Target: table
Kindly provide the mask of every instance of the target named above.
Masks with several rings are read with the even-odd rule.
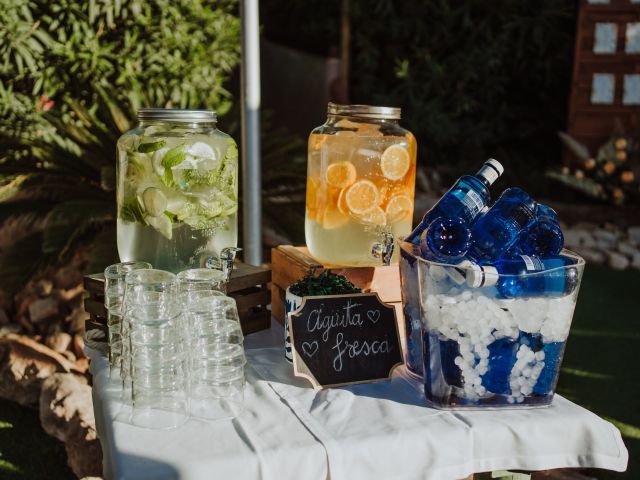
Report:
[[[550,407],[539,409],[476,411],[444,411],[426,407],[420,383],[410,378],[403,367],[396,369],[391,381],[314,391],[305,380],[293,377],[291,366],[284,359],[282,327],[273,321],[270,329],[246,337],[245,346],[248,361],[246,370],[245,411],[235,419],[212,422],[193,418],[175,430],[147,430],[128,424],[129,407],[120,401],[119,388],[108,381],[108,361],[100,351],[88,348],[93,378],[93,397],[97,428],[104,452],[104,475],[106,479],[184,479],[195,480],[217,478],[280,480],[295,479],[369,480],[374,479],[457,479],[475,472],[511,469],[538,470],[568,467],[588,467],[625,471],[629,455],[618,430],[610,423],[558,395]]]

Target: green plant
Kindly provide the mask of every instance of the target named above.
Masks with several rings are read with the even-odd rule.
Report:
[[[350,97],[351,103],[360,103],[402,106],[402,124],[414,132],[419,144],[418,152],[420,164],[437,167],[442,173],[454,176],[473,170],[490,155],[506,163],[507,168],[502,185],[521,182],[536,195],[540,193],[545,167],[553,165],[560,157],[560,145],[555,134],[565,123],[573,55],[576,2],[572,0],[544,0],[533,2],[471,0],[462,2],[443,0],[351,0]],[[262,2],[262,17],[268,39],[328,56],[340,42],[340,2],[282,0],[276,3]]]
[[[136,109],[142,106],[196,108],[213,108],[223,115],[231,106],[231,94],[225,87],[239,60],[239,26],[235,0],[134,0],[126,3],[115,0],[93,1],[65,0],[50,2],[39,0],[0,0],[0,225],[10,217],[22,216],[32,221],[34,231],[0,254],[0,287],[13,291],[44,264],[62,261],[84,248],[91,249],[93,262],[88,268],[96,269],[115,260],[115,143],[120,134],[129,129]]]
[[[335,274],[329,270],[325,270],[319,275],[310,274],[290,286],[289,290],[292,294],[300,296],[329,295],[335,295],[355,293],[361,293],[361,290],[354,285],[344,276]]]

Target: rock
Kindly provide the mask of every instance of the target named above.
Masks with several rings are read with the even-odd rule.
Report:
[[[34,290],[37,295],[41,297],[46,297],[50,295],[53,288],[53,281],[46,279],[42,279],[36,282],[34,286]]]
[[[69,350],[65,350],[64,352],[61,352],[64,357],[66,358],[70,361],[74,363],[77,361],[77,358],[73,352]]]
[[[102,451],[97,435],[92,400],[91,389],[83,378],[72,374],[57,373],[48,378],[43,384],[39,402],[41,423],[44,430],[48,433],[64,443],[68,458],[68,463],[75,475],[79,478],[94,476],[100,476],[102,472]]]
[[[592,249],[580,249],[580,255],[589,263],[601,264],[605,262],[606,258],[604,253],[598,250]]]
[[[598,229],[598,225],[594,223],[588,222],[577,222],[571,227],[574,229],[580,230],[584,230],[588,232],[591,232],[597,229]]]
[[[58,372],[80,371],[78,367],[63,356],[44,345],[28,337],[15,334],[8,334],[0,339],[0,397],[26,406],[37,405],[42,383],[49,376]]]
[[[61,268],[55,273],[54,278],[55,287],[59,289],[66,290],[74,288],[81,284],[83,279],[82,274],[79,269],[72,265],[68,265]]]
[[[629,266],[630,262],[628,258],[620,253],[611,251],[607,253],[608,262],[609,266],[615,269],[620,270],[624,270]]]
[[[28,309],[30,320],[34,323],[38,323],[49,319],[58,314],[59,310],[58,301],[50,296],[46,298],[38,299],[30,303]]]
[[[628,238],[630,242],[637,246],[640,246],[640,226],[634,226],[629,228],[627,232]]]
[[[599,249],[606,250],[610,250],[615,249],[619,236],[620,236],[618,232],[613,232],[602,229],[596,229],[593,233],[597,245]]]
[[[0,326],[8,325],[10,322],[10,320],[4,309],[0,308]]]
[[[593,248],[596,246],[596,242],[592,234],[585,230],[570,228],[563,232],[566,247],[581,249],[588,248]]]
[[[57,352],[62,353],[68,349],[72,341],[72,337],[68,333],[62,332],[56,332],[46,337],[45,345]]]
[[[640,269],[640,252],[633,255],[631,262],[631,265],[633,268]]]
[[[639,250],[630,243],[628,242],[620,242],[618,245],[618,251],[621,253],[630,257],[633,257]]]
[[[85,311],[83,307],[76,307],[69,316],[65,319],[69,324],[68,331],[73,334],[78,333],[84,333],[85,329],[85,321],[89,319],[89,314]]]
[[[73,338],[73,351],[75,354],[77,358],[82,358],[86,357],[84,350],[84,342],[83,335],[79,334],[75,334]]]

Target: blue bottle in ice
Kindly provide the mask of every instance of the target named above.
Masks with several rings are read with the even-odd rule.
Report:
[[[494,204],[485,214],[478,218],[472,226],[473,244],[471,251],[473,258],[488,260],[496,260],[506,256],[507,251],[511,251],[521,237],[534,222],[536,218],[535,214],[537,205],[535,201],[525,192],[521,188],[514,187],[504,191]]]
[[[433,219],[427,228],[420,236],[420,250],[423,258],[434,261],[446,263],[459,263],[467,253],[472,244],[472,239],[471,228],[463,218],[459,217],[438,217]]]
[[[564,239],[557,214],[552,208],[542,204],[538,204],[536,210],[536,220],[528,229],[522,237],[518,244],[522,253],[526,255],[534,255],[544,257],[558,255],[564,246]]]
[[[543,297],[558,297],[567,295],[573,292],[579,283],[579,275],[576,267],[570,267],[576,263],[572,258],[564,256],[553,256],[545,258],[522,255],[512,259],[502,259],[490,264],[471,263],[467,270],[466,277],[467,284],[472,288],[485,287],[495,287],[502,298]]]
[[[470,226],[480,212],[490,202],[490,194],[488,189],[504,171],[503,167],[496,159],[489,159],[474,176],[466,175],[459,178],[455,183],[425,215],[420,223],[407,237],[405,241],[418,245],[422,234],[427,228],[433,219],[440,217],[462,217]]]

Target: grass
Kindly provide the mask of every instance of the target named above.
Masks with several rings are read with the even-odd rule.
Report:
[[[45,433],[40,424],[38,410],[22,407],[12,402],[0,400],[0,480],[70,480],[76,478],[66,464],[66,454],[63,444]]]
[[[557,391],[564,396],[612,422],[619,428],[630,455],[628,471],[624,473],[593,471],[594,476],[600,479],[640,479],[640,369],[637,354],[640,350],[640,316],[638,309],[640,274],[637,270],[616,271],[600,266],[588,266],[585,272],[564,359]]]
[[[640,479],[640,381],[640,369],[636,355],[640,350],[640,316],[636,310],[640,272],[633,270],[620,272],[597,266],[589,266],[585,273],[566,351],[558,387],[559,393],[612,422],[620,429],[630,454],[629,469],[624,473],[596,471],[592,474],[599,479]],[[0,399],[0,478],[4,480],[49,479],[62,480],[74,478],[66,463],[66,455],[62,444],[45,433],[40,426],[37,412]]]

